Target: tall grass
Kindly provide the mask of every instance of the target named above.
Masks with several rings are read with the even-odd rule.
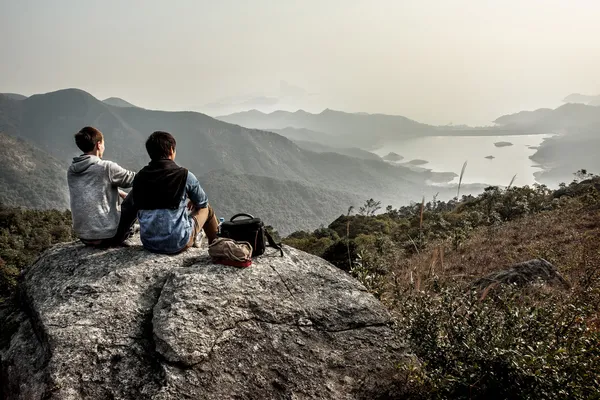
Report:
[[[457,193],[457,201],[460,197],[460,190],[462,182],[462,181],[467,164],[467,161],[465,161],[461,170],[458,186]]]
[[[348,267],[350,271],[352,268],[352,260],[349,242],[350,226],[350,221],[349,217],[351,214],[354,208],[353,206],[350,206],[347,211],[347,215],[346,234],[346,243],[347,247],[348,263]]]
[[[517,176],[517,174],[515,174],[512,178],[507,188],[507,190],[511,188]]]

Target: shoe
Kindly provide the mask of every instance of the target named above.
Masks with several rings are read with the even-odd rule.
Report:
[[[196,235],[194,239],[193,247],[197,248],[201,248],[202,246],[202,240],[204,236],[204,234],[203,230],[200,230]]]
[[[137,243],[136,242],[131,239],[133,238],[128,238],[119,245],[122,247],[132,247],[137,245]]]

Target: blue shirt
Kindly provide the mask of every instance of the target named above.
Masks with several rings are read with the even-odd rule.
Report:
[[[207,197],[194,174],[188,171],[186,186],[179,205],[179,209],[164,209],[142,210],[138,210],[138,216],[140,227],[140,235],[143,246],[147,249],[154,252],[169,254],[177,253],[184,249],[190,240],[193,231],[194,223],[193,219],[189,215],[186,206],[187,197],[197,208],[203,208],[207,207],[208,201]]]

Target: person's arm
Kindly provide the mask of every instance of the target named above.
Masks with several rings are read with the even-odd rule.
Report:
[[[189,199],[191,203],[196,210],[207,208],[208,203],[208,199],[206,194],[200,185],[199,181],[197,179],[194,174],[188,171],[186,186],[186,192]]]
[[[112,185],[123,188],[129,188],[132,186],[135,175],[135,172],[127,170],[123,168],[117,164],[113,162],[109,162],[108,167],[108,171],[109,179]]]

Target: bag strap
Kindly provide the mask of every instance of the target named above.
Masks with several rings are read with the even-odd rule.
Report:
[[[246,213],[238,213],[230,218],[230,221],[234,221],[236,218],[244,216],[244,217],[248,217],[249,219],[253,219],[255,218],[251,215]]]
[[[275,241],[268,231],[265,228],[264,233],[267,239],[269,246],[280,250],[280,256],[283,257],[284,255],[282,247],[280,243],[279,244],[275,242]]]

